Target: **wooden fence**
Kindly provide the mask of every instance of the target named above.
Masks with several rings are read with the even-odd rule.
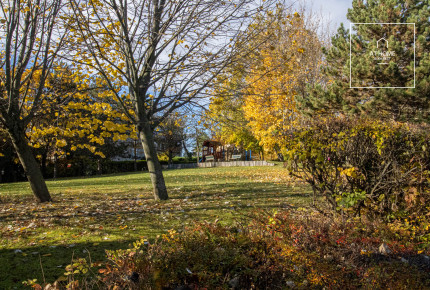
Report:
[[[163,169],[176,169],[193,168],[202,167],[200,168],[220,167],[224,167],[245,166],[272,166],[276,165],[274,163],[270,163],[266,161],[230,161],[228,162],[210,162],[194,163],[176,164],[166,165],[162,165]]]
[[[207,162],[199,163],[198,166],[203,168],[210,167],[224,167],[243,166],[272,166],[276,165],[274,163],[270,163],[266,161],[230,161],[228,162]]]

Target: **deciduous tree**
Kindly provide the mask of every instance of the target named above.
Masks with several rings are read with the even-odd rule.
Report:
[[[54,179],[56,175],[56,161],[58,157],[65,157],[78,149],[87,151],[104,159],[107,152],[114,147],[113,143],[136,135],[134,128],[130,123],[127,116],[125,116],[113,101],[109,90],[104,87],[103,83],[99,83],[95,80],[88,79],[87,75],[72,71],[69,66],[63,64],[54,67],[52,72],[48,77],[39,116],[33,119],[29,125],[26,134],[32,146],[42,152],[42,170],[48,156],[54,160]]]
[[[180,154],[182,149],[182,145],[186,138],[185,133],[185,122],[178,116],[173,114],[164,119],[164,120],[156,130],[154,137],[157,147],[158,151],[162,154],[167,154],[169,164],[171,164],[173,160],[174,154]]]
[[[273,36],[263,45],[254,59],[253,65],[245,80],[249,84],[246,90],[244,100],[245,117],[249,122],[255,136],[266,149],[275,151],[279,153],[284,146],[286,137],[293,128],[300,125],[300,115],[296,107],[296,96],[302,94],[307,84],[313,82],[318,69],[318,65],[321,61],[321,53],[319,41],[316,32],[306,29],[304,18],[299,13],[287,14],[283,10],[268,16],[277,18],[269,27],[268,33]]]
[[[70,29],[76,36],[75,43],[81,43],[82,47],[76,50],[75,60],[86,66],[88,70],[95,72],[105,80],[118,102],[135,126],[144,149],[153,186],[155,199],[167,199],[168,195],[154,143],[153,131],[166,117],[179,108],[193,103],[206,94],[207,87],[221,70],[235,59],[238,37],[246,26],[253,14],[273,5],[274,1],[270,0],[257,3],[252,0],[181,0],[177,1],[155,0],[138,1],[118,0],[93,0],[87,1],[73,0],[71,5],[75,17],[70,20]],[[125,105],[125,92],[130,95],[131,107]]]
[[[212,99],[209,112],[207,116],[212,120],[212,124],[216,124],[220,127],[219,132],[231,138],[239,137],[246,140],[251,144],[255,144],[252,139],[258,140],[258,145],[262,146],[265,150],[279,153],[285,142],[285,137],[291,129],[299,124],[300,117],[296,107],[296,97],[305,93],[306,85],[314,83],[318,77],[318,70],[321,64],[321,45],[315,29],[298,12],[294,13],[282,6],[278,6],[276,10],[268,12],[255,18],[249,28],[252,32],[254,26],[264,27],[264,31],[252,39],[257,48],[251,53],[243,57],[241,61],[226,69],[220,78],[221,86],[215,92],[216,96]]]
[[[244,108],[245,104],[243,91],[246,86],[245,77],[246,70],[243,65],[244,62],[239,61],[225,69],[223,73],[216,79],[219,83],[218,87],[214,89],[208,109],[203,118],[207,129],[208,127],[216,138],[228,144],[234,144],[238,146],[255,151],[260,152],[262,148],[253,133],[248,121],[245,117],[245,113]]]
[[[0,100],[0,121],[8,133],[29,181],[32,191],[39,202],[51,201],[51,197],[41,172],[39,165],[34,157],[25,134],[28,125],[38,113],[43,97],[46,81],[66,37],[66,32],[59,30],[56,24],[59,19],[62,7],[62,0],[30,0],[24,1],[16,0],[0,1],[0,29],[2,50],[0,54],[0,75],[1,79],[0,88],[1,95]]]

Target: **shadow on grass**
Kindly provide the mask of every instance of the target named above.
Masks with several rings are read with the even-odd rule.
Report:
[[[62,181],[66,180],[85,179],[105,178],[108,177],[116,177],[130,175],[136,175],[144,173],[148,173],[148,171],[132,171],[128,172],[122,172],[106,174],[96,175],[85,176],[67,177],[63,177],[55,179],[48,179],[46,180],[53,181]]]
[[[207,185],[200,185],[196,191],[196,186],[190,185],[182,186],[179,192],[170,187],[171,194],[169,200],[156,203],[149,195],[140,197],[126,198],[123,194],[113,195],[108,201],[104,195],[92,194],[82,198],[78,197],[63,198],[62,201],[54,201],[51,207],[20,211],[19,215],[14,212],[0,213],[0,220],[3,222],[16,221],[18,222],[36,219],[40,221],[56,219],[83,218],[89,218],[93,219],[93,223],[102,222],[107,219],[109,220],[116,215],[137,215],[156,214],[167,209],[174,213],[176,211],[175,207],[181,206],[180,210],[191,210],[195,211],[208,210],[219,210],[235,208],[235,209],[248,208],[247,204],[271,207],[275,208],[279,204],[284,202],[295,203],[299,201],[302,205],[311,200],[309,192],[302,189],[293,190],[284,186],[273,186],[273,183],[267,182],[263,182],[249,186],[244,186],[244,182],[229,182],[222,184],[222,189],[217,186]],[[224,204],[225,201],[246,203],[241,206],[233,204],[229,205]],[[75,207],[75,203],[82,203],[86,204]],[[198,203],[198,207],[193,206],[194,203]],[[105,209],[103,211],[97,210],[101,208]]]
[[[67,177],[55,179],[48,179],[47,184],[50,191],[54,195],[60,191],[72,189],[75,190],[90,186],[91,189],[101,187],[101,188],[120,185],[138,186],[152,192],[152,188],[148,172],[127,172],[125,173],[111,174],[81,177]],[[223,168],[197,168],[174,170],[165,170],[165,179],[168,186],[173,186],[177,184],[178,178],[183,180],[185,178],[185,182],[214,182],[213,185],[222,185],[224,181],[234,179],[243,181],[248,180],[249,183],[254,183],[250,178],[250,176],[241,174],[241,171],[248,170],[252,173],[253,171],[257,172],[260,167],[234,167],[230,168],[227,167]],[[7,197],[23,197],[27,199],[34,199],[31,192],[28,182],[24,181],[23,182],[2,184],[3,194]],[[232,169],[236,170],[231,173]]]
[[[102,242],[98,244],[90,243],[80,243],[70,247],[66,246],[45,246],[7,250],[4,249],[0,250],[0,289],[22,289],[26,287],[21,282],[31,279],[37,279],[38,283],[43,282],[45,277],[46,282],[53,282],[64,274],[66,266],[72,262],[72,259],[83,258],[89,259],[93,262],[106,260],[105,250],[127,249],[135,240],[125,240],[123,241]]]
[[[54,203],[44,206],[28,202],[32,197],[25,183],[10,188],[17,194],[4,200],[0,207],[0,224],[10,236],[10,242],[14,238],[18,245],[8,243],[8,249],[0,249],[0,289],[23,289],[22,281],[32,279],[43,282],[42,272],[40,264],[41,258],[46,281],[53,282],[64,273],[65,266],[71,263],[72,257],[87,258],[89,252],[93,261],[105,260],[105,249],[126,248],[140,236],[154,237],[158,234],[172,228],[178,229],[194,221],[213,220],[216,215],[224,223],[230,223],[233,219],[246,215],[255,209],[268,209],[282,207],[282,203],[303,204],[310,200],[309,189],[303,187],[293,188],[271,181],[253,181],[251,175],[243,175],[238,170],[229,175],[227,169],[186,169],[182,170],[168,170],[166,178],[170,199],[162,202],[155,202],[150,191],[149,175],[141,172],[89,177],[84,179],[70,178],[53,181],[49,181],[48,185],[53,192]],[[45,230],[63,234],[63,238],[49,237],[43,246],[23,247],[40,238]],[[79,236],[80,242],[71,247],[58,244],[62,243],[73,244],[73,235]],[[28,235],[25,229],[21,235],[18,229],[30,227]],[[113,241],[103,241],[103,235],[108,235]],[[129,225],[127,230],[120,229],[121,225]],[[29,227],[30,222],[36,222],[36,226]],[[10,225],[14,226],[10,231],[5,228]],[[122,216],[120,224],[117,216]],[[126,230],[131,235],[125,236]],[[98,229],[103,225],[103,230]]]
[[[182,185],[179,194],[175,194],[170,197],[170,200],[183,199],[183,192],[188,192],[192,194],[188,197],[191,199],[198,199],[217,196],[228,195],[229,197],[236,196],[241,199],[264,199],[277,197],[292,198],[305,198],[311,196],[311,190],[303,187],[295,189],[284,185],[275,185],[271,182],[262,182],[257,184],[253,183],[248,185],[244,182],[227,182],[222,184],[206,185],[202,185],[198,186],[198,190],[196,190],[197,185]]]

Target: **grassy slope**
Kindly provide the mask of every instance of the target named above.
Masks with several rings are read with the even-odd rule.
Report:
[[[198,220],[218,220],[227,224],[255,209],[274,209],[291,205],[298,206],[308,204],[310,200],[308,188],[291,186],[284,170],[281,166],[273,167],[249,167],[188,169],[164,171],[170,197],[168,201],[157,203],[152,198],[151,187],[148,173],[135,173],[87,178],[48,181],[48,186],[54,199],[53,203],[40,205],[34,202],[27,183],[0,184],[0,289],[21,288],[24,280],[36,278],[43,282],[41,263],[46,281],[52,281],[62,274],[65,266],[71,262],[72,257],[91,257],[93,261],[104,259],[104,249],[126,248],[133,241],[142,237],[153,238],[173,228],[179,230],[191,222]]]

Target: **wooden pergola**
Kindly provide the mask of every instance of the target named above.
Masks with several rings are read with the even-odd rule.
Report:
[[[210,160],[217,161],[221,159],[222,157],[222,152],[217,152],[217,148],[222,145],[221,144],[220,142],[213,140],[206,140],[203,142],[202,149],[202,160],[205,161],[208,159]]]

